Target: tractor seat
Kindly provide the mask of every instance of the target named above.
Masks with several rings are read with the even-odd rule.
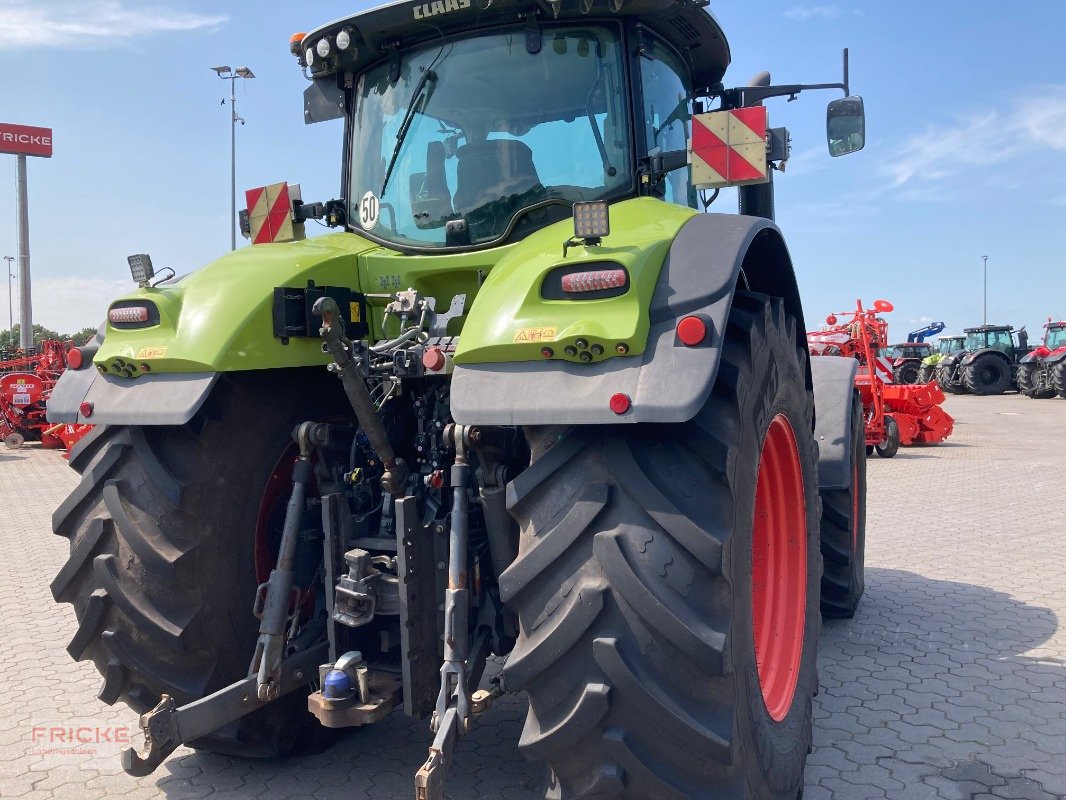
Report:
[[[469,143],[457,148],[457,186],[453,200],[456,212],[463,214],[482,207],[499,199],[526,192],[541,185],[533,160],[531,149],[524,143],[511,139],[494,139]]]

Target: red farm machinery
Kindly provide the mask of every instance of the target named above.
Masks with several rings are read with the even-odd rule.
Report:
[[[57,340],[44,340],[39,346],[28,351],[20,350],[0,354],[0,437],[9,449],[17,449],[27,440],[40,441],[45,448],[68,449],[93,426],[82,424],[50,424],[46,418],[46,404],[53,387],[68,365],[68,350],[74,343]]]
[[[854,380],[864,408],[867,454],[876,449],[879,455],[889,458],[895,455],[899,447],[920,444],[936,444],[944,441],[952,432],[954,419],[939,406],[946,397],[936,382],[912,385],[896,383],[892,362],[879,354],[888,347],[887,321],[878,315],[893,311],[892,304],[884,300],[876,300],[871,309],[865,309],[861,301],[857,299],[855,311],[831,314],[826,318],[827,328],[807,334],[811,356],[843,356],[856,358],[861,365]]]

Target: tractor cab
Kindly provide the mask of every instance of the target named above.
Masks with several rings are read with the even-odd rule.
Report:
[[[1062,348],[1066,348],[1066,321],[1051,322],[1049,321],[1045,327],[1045,333],[1043,346],[1051,353]]]
[[[965,349],[966,336],[945,336],[937,338],[937,350],[938,354],[945,356]]]
[[[1001,352],[1013,362],[1019,357],[1028,351],[1028,336],[1024,329],[1015,330],[1008,326],[985,325],[978,327],[965,329],[966,336],[963,349],[968,353],[975,353],[979,351],[991,349]]]
[[[788,159],[787,132],[768,130],[762,100],[815,88],[848,88],[843,84],[771,86],[765,73],[745,89],[724,89],[722,79],[730,60],[729,46],[715,17],[696,1],[641,0],[595,6],[587,0],[502,0],[489,4],[459,0],[400,2],[359,14],[293,37],[292,50],[312,83],[305,95],[306,122],[345,116],[347,122],[342,206],[347,228],[395,251],[425,253],[478,249],[509,243],[571,216],[575,202],[611,203],[643,195],[698,209],[699,189],[769,183],[771,164]],[[848,97],[830,104],[826,128],[832,156],[861,150],[865,136],[862,98]],[[694,133],[693,114],[700,116],[714,99],[726,110],[750,107],[751,114],[708,121]],[[698,165],[690,170],[690,149],[706,146],[717,151]]]

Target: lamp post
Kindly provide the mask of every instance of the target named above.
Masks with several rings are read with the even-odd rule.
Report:
[[[236,250],[236,230],[237,226],[235,162],[236,158],[235,139],[235,128],[238,121],[244,126],[245,120],[236,113],[235,81],[239,78],[248,79],[256,77],[248,67],[237,67],[234,72],[230,66],[211,67],[217,74],[220,79],[229,80],[231,84],[230,104],[231,108],[231,215],[230,219],[231,235],[231,250]]]
[[[988,255],[982,256],[984,264],[983,275],[984,275],[983,282],[983,325],[987,325],[987,267]]]
[[[12,268],[12,262],[16,259],[12,256],[4,256],[4,260],[6,261],[9,293],[9,330],[13,330],[13,314],[12,291],[12,280],[14,276],[11,270]]]

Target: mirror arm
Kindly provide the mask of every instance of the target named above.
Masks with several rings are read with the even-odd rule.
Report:
[[[769,98],[783,96],[794,96],[805,90],[841,89],[846,97],[850,96],[849,61],[849,49],[843,48],[843,82],[839,83],[807,84],[801,84],[774,86],[751,86],[726,90],[721,89],[709,96],[721,96],[723,108],[732,109],[750,106]]]
[[[794,96],[806,90],[841,89],[847,97],[848,88],[845,83],[827,83],[825,84],[799,84],[761,87],[746,87],[727,90],[722,93],[723,108],[740,108],[756,105],[766,99],[783,96]]]

